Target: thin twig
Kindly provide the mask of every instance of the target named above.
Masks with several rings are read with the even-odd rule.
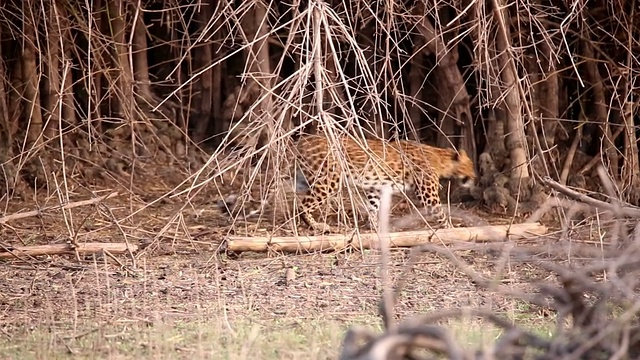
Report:
[[[113,192],[113,193],[99,197],[91,199],[74,202],[62,205],[58,205],[47,207],[37,210],[14,214],[5,216],[0,218],[0,224],[3,224],[7,222],[30,217],[43,215],[46,212],[61,209],[66,210],[78,207],[94,204],[118,196],[118,192]]]

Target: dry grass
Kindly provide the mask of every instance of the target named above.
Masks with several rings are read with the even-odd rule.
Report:
[[[195,315],[188,317],[163,317],[150,322],[130,321],[120,321],[114,324],[83,324],[91,330],[73,337],[73,330],[58,326],[42,327],[8,341],[0,341],[0,356],[4,358],[37,359],[65,358],[72,356],[76,358],[108,358],[112,359],[155,358],[230,359],[252,358],[267,359],[322,359],[335,358],[346,323],[335,321],[306,319],[302,322],[285,322],[276,320],[254,321],[250,319],[233,322],[234,330],[229,329],[224,321],[218,318]]]
[[[244,254],[231,258],[224,255],[215,256],[216,244],[226,232],[228,218],[212,209],[209,203],[193,203],[194,209],[207,210],[198,217],[186,213],[173,222],[182,207],[180,203],[149,207],[124,221],[131,213],[117,198],[107,200],[103,205],[108,211],[85,208],[72,209],[72,228],[78,229],[77,241],[123,241],[123,232],[132,241],[150,244],[136,259],[121,255],[117,261],[100,255],[77,259],[71,256],[31,259],[27,262],[11,261],[0,269],[0,307],[0,358],[60,358],[67,357],[140,358],[257,358],[324,359],[337,357],[345,330],[357,324],[380,330],[380,320],[375,316],[382,288],[378,267],[380,258],[378,252],[303,255],[291,256]],[[396,309],[397,316],[401,318],[452,307],[480,307],[489,309],[537,328],[548,322],[537,311],[507,297],[479,288],[453,264],[438,254],[423,254],[409,273],[410,280]],[[58,210],[40,218],[19,219],[2,231],[3,245],[66,242],[62,215]],[[527,279],[537,271],[527,264],[513,263],[505,270],[493,256],[459,251],[460,257],[484,274],[500,274],[513,290],[528,291]],[[460,323],[446,321],[468,344],[490,341],[498,333],[470,318]],[[403,251],[394,251],[389,264],[390,281],[394,282],[403,273],[408,254]],[[196,234],[204,223],[215,232],[189,238],[186,231]],[[172,229],[173,237],[153,237],[163,227]],[[14,203],[13,211],[30,206]],[[294,274],[287,280],[287,272]]]
[[[0,338],[0,357],[25,359],[82,358],[92,359],[97,358],[124,359],[142,358],[239,359],[248,358],[267,359],[333,359],[337,357],[344,334],[348,326],[363,325],[374,328],[379,325],[378,319],[364,316],[340,320],[328,320],[324,318],[292,320],[273,319],[269,320],[254,320],[258,315],[235,321],[231,330],[224,319],[196,314],[190,317],[170,316],[161,316],[149,322],[122,320],[111,324],[87,323],[82,324],[87,331],[74,335],[74,330],[54,323],[21,333],[15,334],[11,340]],[[490,344],[501,332],[472,320],[447,324],[461,343],[470,348]]]
[[[131,273],[111,264],[88,260],[79,263],[60,259],[39,270],[10,267],[4,268],[2,278],[9,279],[1,290],[6,296],[3,302],[1,357],[18,358],[48,358],[65,356],[124,358],[195,358],[325,359],[336,357],[344,333],[349,326],[361,325],[380,330],[380,320],[374,317],[381,286],[377,277],[377,256],[372,254],[358,255],[324,255],[271,259],[241,259],[208,266],[204,255],[187,255],[155,256],[140,264],[145,267]],[[416,280],[408,289],[398,309],[403,317],[453,306],[473,306],[484,304],[521,319],[536,316],[521,312],[516,304],[479,291],[465,278],[437,257],[426,256],[412,273]],[[466,325],[452,326],[468,344],[476,345],[484,330],[477,323],[469,329]],[[398,275],[404,256],[396,253],[391,272]],[[296,278],[290,285],[285,284],[285,270],[295,268]]]

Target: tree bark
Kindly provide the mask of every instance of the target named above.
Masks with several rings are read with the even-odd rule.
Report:
[[[437,98],[437,108],[439,109],[436,124],[437,122],[437,135],[436,146],[443,148],[456,148],[458,144],[456,137],[456,127],[458,120],[452,116],[453,114],[448,111],[450,103],[448,103],[449,97],[442,96],[442,92]],[[447,79],[443,77],[442,71],[435,74],[436,84],[443,84],[447,82]]]
[[[494,161],[499,170],[504,169],[506,164],[510,162],[509,155],[505,145],[505,130],[504,111],[499,107],[489,111],[487,118],[487,125],[486,136],[487,142],[483,152],[489,153]],[[495,90],[491,90],[492,94],[496,92]]]
[[[256,83],[259,95],[257,98],[258,103],[254,111],[254,116],[247,117],[245,121],[252,123],[256,121],[267,121],[272,123],[274,120],[272,112],[273,108],[273,102],[271,92],[275,75],[272,73],[271,66],[268,37],[269,30],[269,25],[267,9],[262,2],[255,2],[242,21],[243,29],[249,42],[251,42],[251,46],[248,48],[247,61],[249,65],[249,77],[246,81]]]
[[[381,78],[382,69],[381,60],[375,50],[379,44],[376,44],[376,22],[371,20],[365,24],[361,25],[360,31],[356,34],[356,38],[359,44],[362,44],[362,54],[367,63],[365,64],[359,64],[359,66],[370,66],[371,73],[374,79],[367,79],[360,76],[356,82],[357,89],[367,89],[370,85],[375,87],[375,93],[362,94],[360,102],[357,106],[360,115],[369,120],[366,124],[376,136],[380,138],[385,138],[387,130],[382,120],[383,114],[379,110],[380,108],[376,102],[378,97],[382,102],[386,100],[380,90],[384,86],[381,81],[377,81]],[[376,81],[374,84],[367,84],[368,80]]]
[[[584,64],[586,71],[588,81],[592,88],[593,102],[595,121],[599,125],[601,141],[601,148],[604,149],[602,155],[603,163],[615,181],[619,180],[619,171],[617,151],[609,122],[609,118],[607,114],[607,107],[605,97],[605,90],[603,84],[603,80],[598,70],[593,49],[593,46],[589,40],[581,40],[582,48],[585,61]]]
[[[559,100],[560,96],[559,85],[559,77],[555,62],[553,59],[553,52],[549,45],[546,41],[541,41],[541,49],[543,56],[543,61],[542,65],[545,76],[541,87],[542,93],[539,97],[542,101],[540,103],[540,111],[542,115],[542,126],[544,134],[544,141],[545,151],[552,149],[555,145],[555,140],[556,130],[559,124]],[[552,158],[551,160],[557,160]]]
[[[15,78],[6,80],[9,75],[7,71],[5,61],[0,61],[0,198],[7,194],[10,200],[14,194],[18,192],[18,196],[23,197],[22,191],[22,187],[17,186],[19,182],[18,173],[15,166],[12,161],[14,152],[13,150],[15,134],[18,128],[17,122],[15,118],[10,116],[9,102],[9,94],[5,85],[12,82]],[[4,59],[2,51],[2,47],[0,45],[0,59]],[[3,25],[0,25],[0,38],[2,38]],[[19,60],[14,63],[20,64]],[[14,84],[19,83],[14,81]]]
[[[506,145],[509,151],[512,168],[510,176],[512,180],[523,179],[530,177],[528,169],[528,155],[525,149],[526,141],[524,122],[522,114],[522,101],[518,89],[519,83],[514,60],[511,54],[509,38],[511,40],[509,25],[505,23],[505,19],[509,19],[508,8],[506,4],[499,0],[494,0],[494,18],[498,25],[498,33],[496,36],[496,52],[498,56],[497,62],[499,66],[495,69],[499,74],[501,82],[507,86],[503,104],[507,130]]]
[[[460,242],[500,242],[521,239],[535,238],[546,234],[547,228],[539,223],[526,223],[522,224],[484,226],[478,227],[439,229],[435,231],[429,230],[397,232],[387,234],[391,247],[409,247],[436,242],[440,244],[450,244]],[[222,248],[228,251],[240,252],[245,251],[253,251],[260,252],[269,251],[301,253],[315,251],[339,251],[351,245],[363,249],[379,248],[379,233],[361,233],[359,239],[355,239],[350,235],[334,235],[287,237],[229,237]]]
[[[74,46],[70,29],[67,8],[64,6],[56,6],[55,8],[59,22],[60,33],[61,35],[60,41],[62,45],[62,52],[64,64],[61,64],[62,69],[62,101],[62,121],[70,126],[74,126],[78,123],[74,101],[74,94],[73,87],[74,83],[73,74],[71,67],[74,58],[73,55]]]
[[[137,89],[137,95],[143,98],[148,103],[153,103],[153,95],[150,87],[149,68],[147,52],[148,45],[147,42],[147,29],[144,20],[142,9],[133,6],[129,6],[130,11],[134,16],[133,35],[132,39],[133,61],[133,74]]]
[[[554,149],[556,128],[558,112],[558,91],[557,76],[552,74],[547,75],[548,69],[555,73],[555,65],[549,64],[548,60],[545,56],[551,56],[550,52],[542,53],[538,58],[531,57],[526,60],[526,64],[529,81],[531,85],[530,91],[532,122],[530,127],[526,129],[528,136],[528,145],[530,149],[536,149],[540,146],[540,155],[531,160],[531,168],[538,174],[550,175],[549,163],[556,164],[559,158],[557,149]],[[548,92],[552,92],[556,99],[550,99]]]
[[[8,98],[7,109],[8,107],[8,130],[11,138],[14,138],[20,128],[22,115],[25,111],[25,107],[27,106],[23,100],[25,95],[26,81],[24,81],[22,68],[24,64],[19,59],[13,62],[13,68],[7,71],[10,76],[9,85],[6,89]]]
[[[22,58],[22,75],[25,85],[24,92],[24,96],[26,103],[23,114],[23,120],[29,122],[26,143],[28,148],[37,148],[42,142],[43,121],[42,116],[39,92],[39,77],[37,63],[37,50],[35,47],[36,42],[35,24],[31,23],[31,19],[35,18],[31,12],[38,7],[32,0],[23,1],[23,32],[24,36]]]
[[[47,255],[80,254],[84,255],[104,252],[108,252],[112,254],[119,254],[132,253],[138,251],[138,246],[134,244],[118,243],[81,243],[76,246],[69,244],[56,244],[13,247],[5,249],[0,248],[0,259],[9,259],[13,258],[23,260],[28,260],[24,257],[42,256]]]
[[[455,144],[458,148],[466,151],[473,159],[477,158],[474,137],[473,126],[470,109],[469,96],[464,85],[464,80],[457,65],[458,55],[457,48],[448,47],[443,43],[441,34],[439,34],[425,14],[424,6],[421,2],[416,8],[416,12],[423,17],[417,25],[418,29],[424,38],[426,45],[425,50],[435,55],[439,73],[438,78],[439,80],[441,103],[446,104],[445,108],[440,110],[446,111],[450,118],[458,121],[464,129],[464,137],[460,143]]]
[[[61,71],[60,61],[62,53],[60,45],[62,36],[59,19],[56,10],[57,4],[56,0],[45,3],[47,18],[45,24],[48,36],[47,40],[48,48],[42,55],[46,55],[46,61],[44,62],[46,70],[46,75],[43,79],[45,92],[44,96],[44,110],[46,122],[45,123],[44,133],[45,139],[52,139],[60,121],[59,110],[59,106],[61,102],[62,87],[60,69]]]
[[[222,87],[224,78],[223,73],[224,62],[212,68],[211,109],[212,113],[214,116],[214,147],[216,147],[220,144],[221,134],[228,129],[230,124],[225,122],[220,115],[222,111],[223,96]],[[226,51],[224,49],[223,40],[226,34],[225,26],[219,26],[217,22],[213,28],[217,30],[213,34],[213,41],[214,53],[217,54],[216,59],[225,56]],[[211,14],[214,14],[215,8],[214,10],[213,0],[211,0],[208,5],[202,5],[212,7]]]
[[[89,113],[88,124],[89,132],[92,133],[94,129],[98,133],[102,133],[102,112],[100,108],[103,91],[102,87],[103,75],[99,70],[104,63],[104,51],[102,46],[95,46],[94,39],[90,38],[88,40],[91,47],[87,57],[92,60],[89,68],[90,74],[88,75],[87,88],[89,96]],[[103,19],[104,13],[104,4],[103,0],[94,0],[89,18],[95,25],[91,31],[101,34],[107,34],[106,23]]]
[[[133,75],[129,58],[129,53],[127,45],[129,42],[126,37],[127,29],[126,17],[127,13],[126,5],[123,0],[115,0],[113,1],[107,1],[108,14],[111,27],[111,34],[114,44],[114,57],[115,65],[118,71],[117,83],[118,93],[111,95],[115,99],[113,108],[118,115],[130,120],[130,130],[133,134],[135,121],[132,121],[136,118],[134,111]]]
[[[8,103],[8,94],[5,85],[7,83],[8,75],[5,62],[0,60],[0,150],[7,158],[0,156],[0,164],[4,164],[9,159],[9,155],[11,155],[15,132],[17,129],[17,125],[13,124],[12,117],[11,119]],[[0,45],[0,59],[3,59],[2,47]],[[2,32],[3,28],[0,24],[0,39],[2,36]]]
[[[422,109],[423,96],[424,91],[425,75],[422,68],[424,65],[424,53],[421,48],[424,46],[424,38],[419,36],[414,36],[413,39],[414,47],[414,51],[411,62],[411,68],[409,74],[409,89],[410,95],[413,99],[413,103],[409,105],[409,110],[410,124],[408,121],[405,125],[406,131],[405,130],[408,139],[420,141],[422,139],[421,132],[423,126],[422,121],[423,116]]]
[[[211,41],[206,40],[209,36],[207,30],[212,27],[210,23],[213,17],[213,9],[211,4],[201,6],[198,18],[200,25],[200,30],[199,43],[194,49],[193,61],[194,65],[194,72],[199,72],[205,68],[209,68],[200,74],[198,80],[194,85],[195,90],[194,104],[197,104],[197,110],[193,119],[194,123],[194,129],[193,138],[195,142],[199,142],[205,139],[210,122],[212,118],[212,104],[213,80],[213,69],[209,67],[213,61]]]
[[[632,79],[625,79],[622,82],[627,89],[622,89],[621,93],[626,95],[624,104],[622,108],[622,112],[621,117],[624,123],[624,161],[622,169],[621,179],[625,188],[634,187],[640,183],[640,169],[638,153],[638,143],[636,135],[636,128],[634,122],[634,114],[636,114],[637,105],[630,100],[634,97],[629,81]]]

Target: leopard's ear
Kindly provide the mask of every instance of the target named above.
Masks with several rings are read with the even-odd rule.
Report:
[[[460,150],[458,151],[453,153],[452,160],[458,162],[460,161],[467,156],[467,154],[465,150]]]

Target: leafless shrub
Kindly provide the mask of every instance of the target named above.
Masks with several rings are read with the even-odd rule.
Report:
[[[596,249],[591,245],[570,244],[572,236],[564,230],[560,241],[555,245],[542,247],[538,246],[482,245],[445,247],[434,245],[424,245],[413,249],[404,274],[396,285],[392,294],[384,296],[380,304],[380,313],[385,325],[385,332],[377,335],[363,328],[351,329],[345,337],[340,359],[410,359],[429,358],[416,351],[421,349],[429,354],[455,359],[635,359],[640,353],[640,328],[637,324],[637,316],[640,306],[637,289],[640,277],[640,226],[634,216],[633,231],[629,234],[614,230],[603,248]],[[555,330],[551,338],[544,338],[524,329],[522,325],[485,310],[471,309],[440,310],[435,313],[407,319],[395,326],[393,311],[416,256],[423,252],[435,252],[447,258],[480,287],[499,292],[537,307],[544,308],[555,314]],[[475,272],[455,252],[463,249],[477,251],[502,251],[510,260],[530,263],[552,275],[555,280],[531,279],[536,293],[524,293],[512,290]],[[446,319],[475,317],[503,329],[503,333],[490,348],[466,350],[454,339],[450,331],[437,323]],[[587,198],[577,192],[574,197],[606,209],[617,220],[608,228],[629,227],[624,217],[636,209],[612,200],[614,205]],[[613,190],[605,172],[599,169],[605,188]],[[569,253],[576,257],[571,261],[558,261]]]

